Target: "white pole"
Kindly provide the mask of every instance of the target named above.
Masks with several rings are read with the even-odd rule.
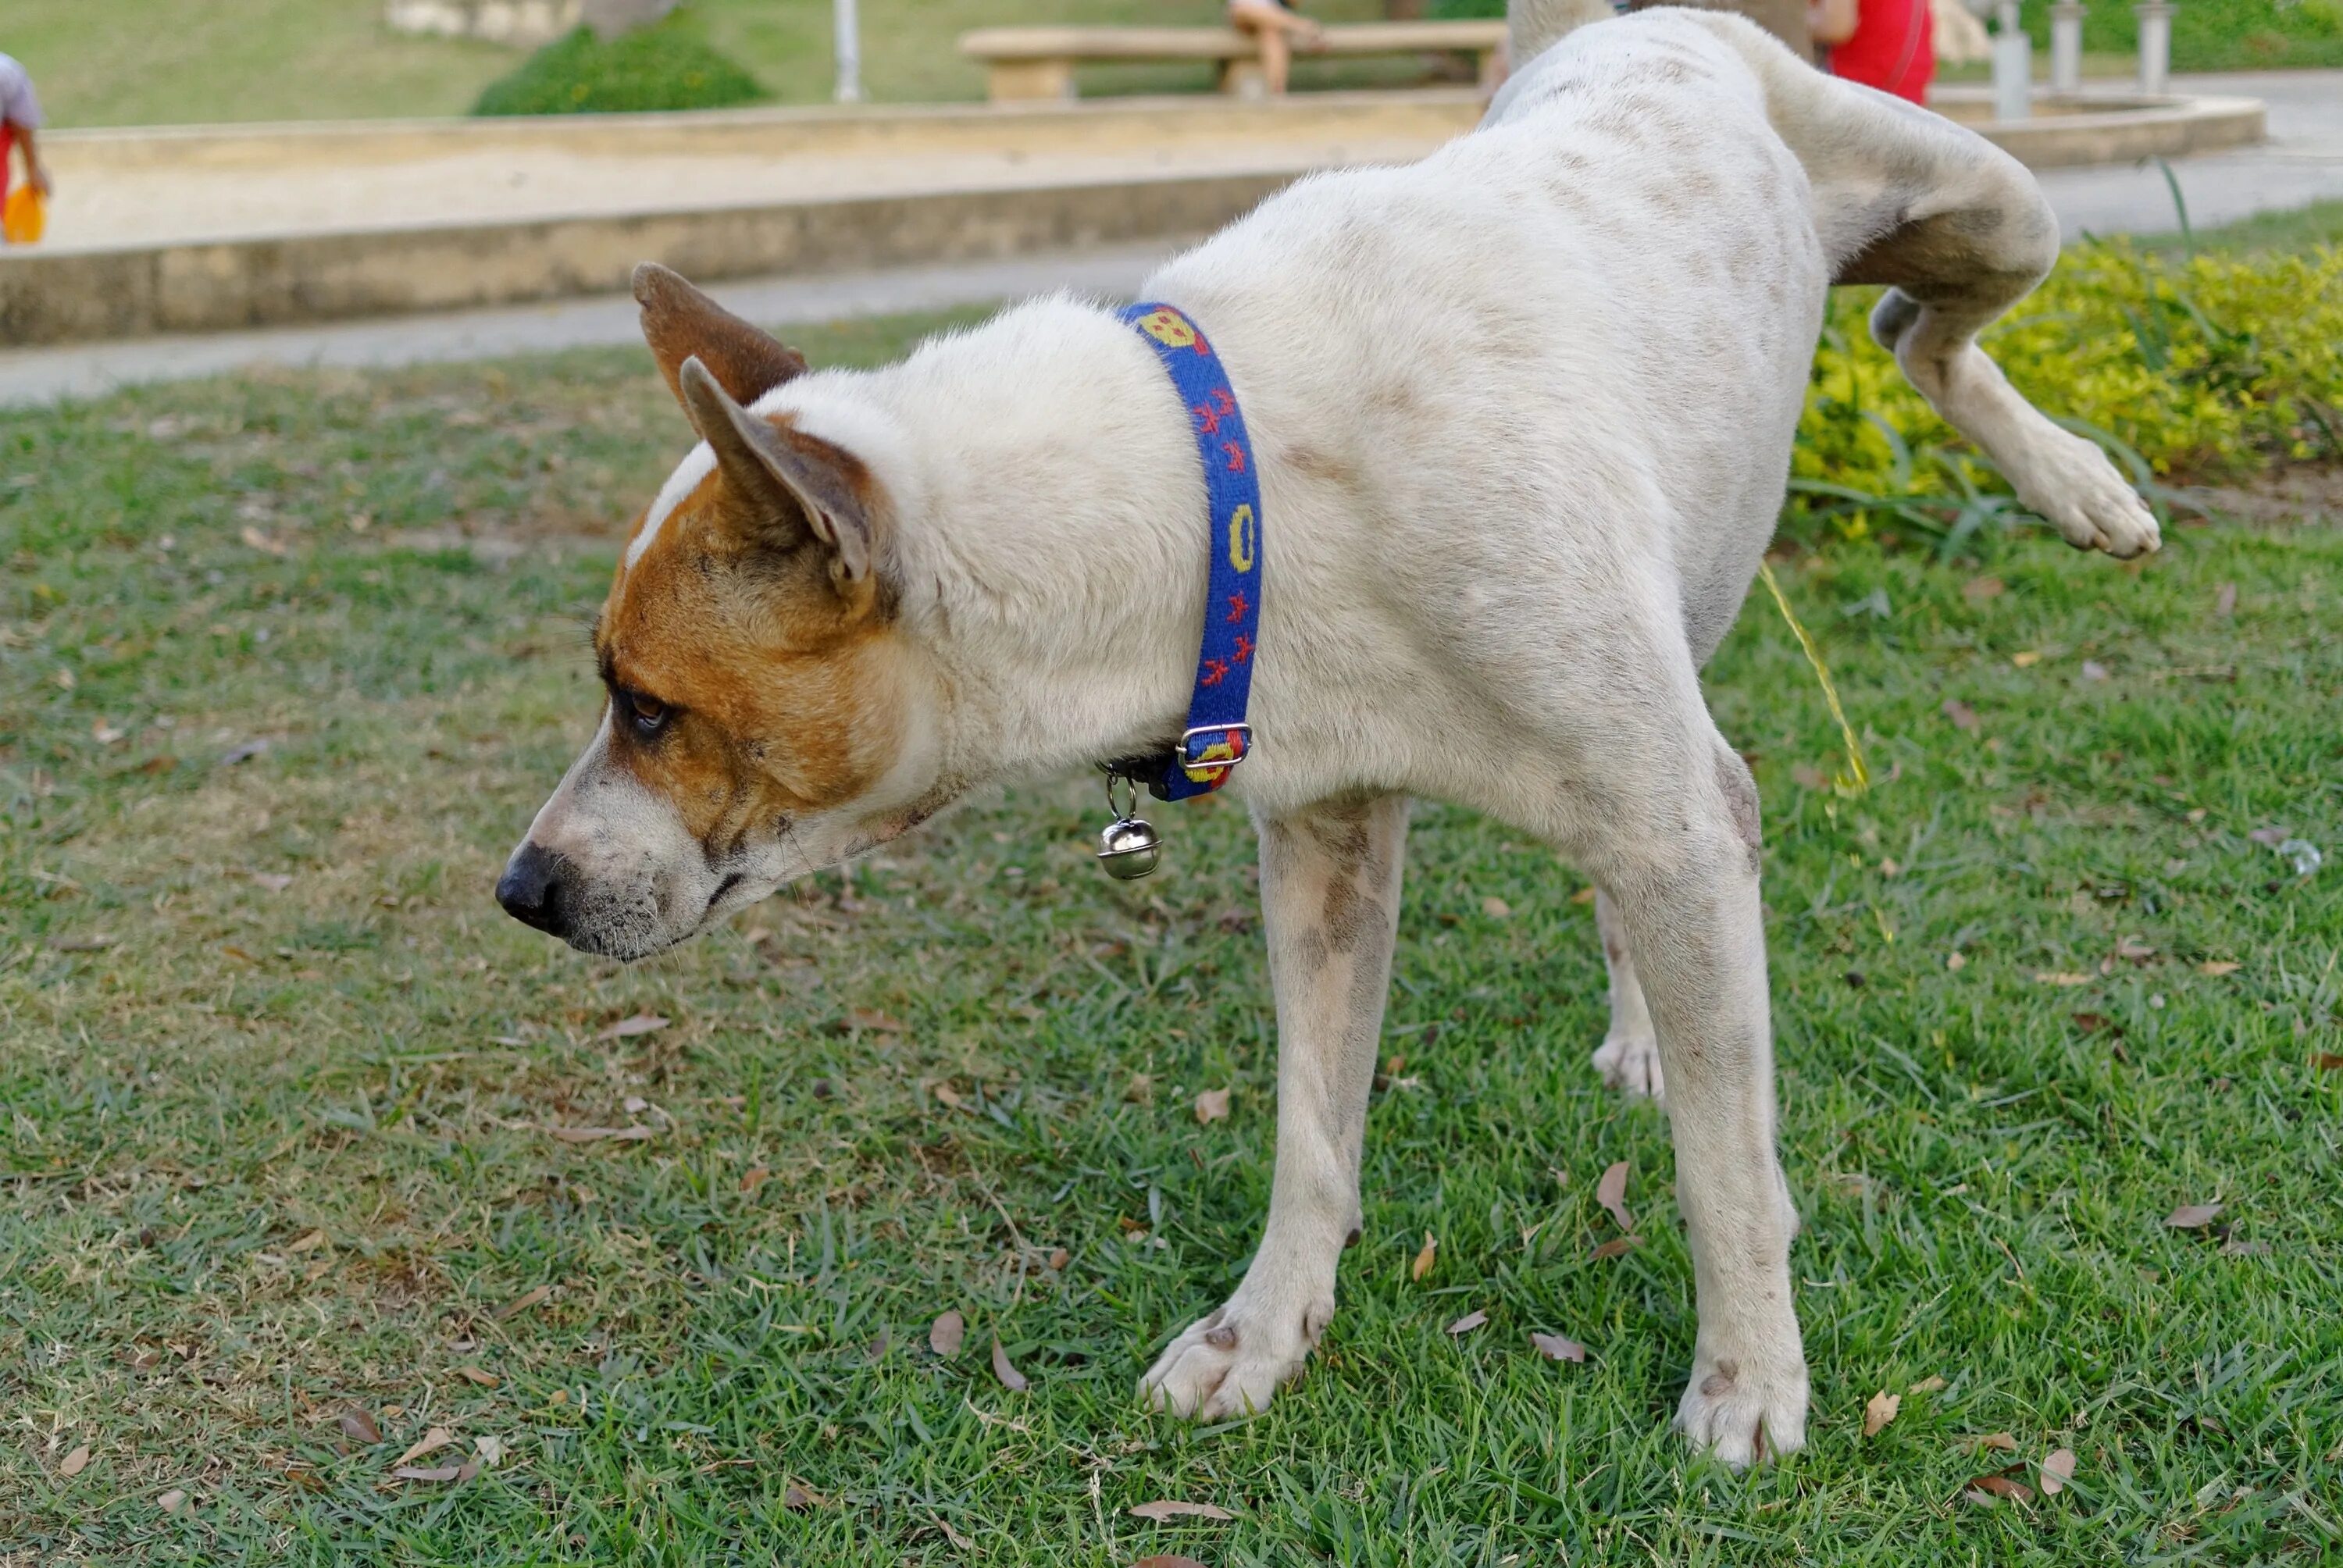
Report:
[[[834,16],[836,74],[835,98],[839,103],[861,103],[864,95],[860,75],[860,62],[857,0],[834,0]]]
[[[2030,109],[2031,43],[2019,23],[2017,0],[1998,0],[1998,29],[1994,39],[1992,70],[1996,118],[2005,122],[2027,119]]]
[[[2139,58],[2139,85],[2143,95],[2162,95],[2167,91],[2173,5],[2165,0],[2148,0],[2134,7],[2137,22]]]
[[[2082,32],[2085,12],[2081,0],[2055,0],[2050,8],[2051,28],[2051,86],[2058,94],[2073,94],[2079,91],[2081,80]]]

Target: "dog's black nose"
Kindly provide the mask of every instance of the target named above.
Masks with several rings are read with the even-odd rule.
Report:
[[[528,840],[511,858],[495,890],[498,901],[509,915],[528,925],[558,937],[565,936],[569,910],[568,888],[570,863],[563,857]]]

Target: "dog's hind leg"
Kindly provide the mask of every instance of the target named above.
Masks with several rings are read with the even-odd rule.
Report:
[[[1246,1415],[1266,1407],[1279,1386],[1298,1375],[1332,1313],[1339,1253],[1359,1234],[1361,1151],[1396,930],[1407,813],[1405,796],[1389,796],[1343,803],[1328,802],[1288,817],[1260,820],[1261,890],[1279,1030],[1277,1132],[1272,1193],[1263,1237],[1243,1280],[1229,1302],[1180,1334],[1142,1378],[1141,1393],[1154,1407],[1208,1421]]]
[[[2016,160],[1976,134],[1901,99],[1820,75],[1746,23],[1701,14],[1738,44],[1765,86],[1768,119],[1797,155],[1810,179],[1815,225],[1836,283],[1890,285],[1872,315],[1872,333],[1941,417],[1986,452],[2027,506],[2052,523],[2070,544],[2127,558],[2159,548],[2158,527],[2152,513],[2096,444],[2060,428],[2022,397],[1976,343],[1977,333],[2030,292],[2053,266],[2060,249],[2056,218],[2032,176]]]
[[[1594,910],[1607,968],[1610,1017],[1606,1037],[1591,1060],[1605,1084],[1631,1099],[1646,1098],[1664,1101],[1664,1081],[1656,1033],[1630,950],[1626,925],[1612,895],[1597,887]]]

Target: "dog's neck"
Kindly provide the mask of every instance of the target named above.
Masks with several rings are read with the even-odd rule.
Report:
[[[904,363],[867,376],[809,377],[796,405],[808,429],[852,440],[890,490],[897,518],[888,550],[905,632],[931,666],[940,710],[931,715],[943,773],[965,783],[1048,774],[1168,747],[1184,724],[1202,626],[1210,542],[1202,478],[1182,404],[1152,353],[1111,313],[1061,298],[1019,307],[980,327],[930,343]]]

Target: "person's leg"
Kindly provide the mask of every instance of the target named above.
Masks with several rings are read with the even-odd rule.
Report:
[[[1289,28],[1295,17],[1272,0],[1232,0],[1228,12],[1230,23],[1257,43],[1263,85],[1272,95],[1286,93],[1290,78],[1292,42]]]

